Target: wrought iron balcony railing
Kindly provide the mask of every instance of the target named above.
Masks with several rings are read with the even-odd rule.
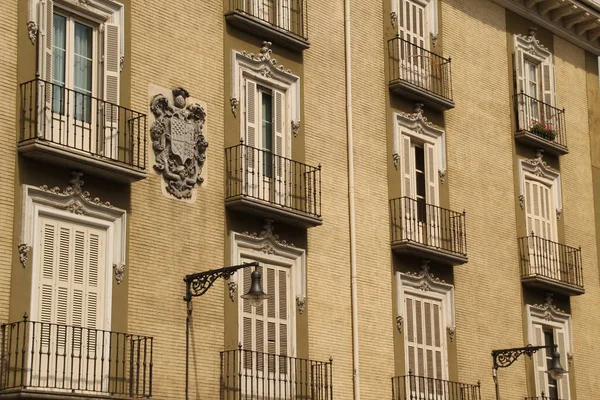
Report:
[[[226,200],[241,197],[248,198],[264,202],[274,207],[280,208],[318,218],[321,216],[321,166],[314,167],[253,147],[244,144],[240,144],[226,149],[226,169],[227,173]]]
[[[26,145],[33,141],[39,141],[92,158],[106,161],[139,170],[144,170],[147,141],[146,136],[146,115],[66,87],[39,79],[35,79],[20,85],[21,105],[21,130],[19,140],[19,146]]]
[[[463,258],[467,258],[467,249],[465,212],[456,212],[407,197],[403,197],[390,200],[391,235],[392,247],[403,243],[420,245],[435,250],[455,255]]]
[[[409,371],[409,375],[394,377],[392,379],[392,400],[429,400],[433,399],[440,400],[480,400],[480,384],[473,385],[445,380],[413,375]]]
[[[583,291],[583,279],[581,249],[568,246],[536,236],[533,233],[529,236],[520,238],[521,272],[523,278],[532,277],[541,277],[549,280],[576,287]]]
[[[543,393],[542,396],[525,397],[524,400],[563,400],[557,397],[553,397],[545,396]]]
[[[404,39],[398,35],[388,41],[389,71],[390,87],[397,87],[413,97],[420,94],[425,97],[421,99],[425,102],[441,103],[441,108],[452,108],[454,104],[452,98],[451,59],[443,57],[430,51],[419,45]]]
[[[0,395],[5,391],[13,389],[33,389],[57,393],[113,395],[134,398],[148,398],[152,396],[152,365],[153,338],[149,337],[66,325],[28,321],[26,318],[22,321],[0,325]]]
[[[518,139],[522,137],[531,141],[534,146],[540,147],[539,144],[546,150],[559,154],[563,154],[567,153],[566,123],[565,118],[565,110],[554,107],[522,92],[514,96],[514,104],[517,116],[517,128],[515,134]]]
[[[246,350],[240,349],[221,352],[221,387],[220,391],[222,400],[245,399],[286,400],[298,399],[321,400],[333,400],[333,384],[332,358],[327,362],[317,361],[267,353]]]
[[[239,12],[262,22],[277,29],[282,30],[297,36],[306,40],[308,36],[307,11],[307,6],[308,0],[229,0],[230,12]]]

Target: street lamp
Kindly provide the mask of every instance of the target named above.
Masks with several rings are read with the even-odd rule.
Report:
[[[262,278],[258,262],[244,263],[239,265],[192,274],[186,275],[184,279],[186,286],[186,293],[183,299],[187,304],[186,331],[186,369],[185,398],[188,399],[189,377],[189,334],[191,322],[192,306],[192,298],[204,295],[213,285],[216,280],[220,278],[229,279],[237,270],[251,267],[255,268],[251,275],[251,285],[249,291],[240,297],[250,302],[252,306],[256,306],[261,305],[262,301],[270,297],[268,294],[263,291],[262,284]]]
[[[497,372],[498,368],[504,368],[511,365],[523,354],[525,354],[531,358],[533,354],[542,349],[553,350],[550,368],[546,372],[555,380],[561,379],[567,371],[563,369],[560,363],[560,355],[557,349],[557,345],[537,346],[528,345],[527,347],[498,350],[493,350],[491,354],[493,358],[493,378],[495,386],[496,400],[500,400]]]

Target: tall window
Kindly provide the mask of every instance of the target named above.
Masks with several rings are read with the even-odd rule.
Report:
[[[52,108],[55,113],[63,114],[70,113],[76,121],[91,123],[93,86],[95,72],[94,57],[96,38],[96,29],[92,26],[71,16],[54,13],[53,20],[52,78],[53,88]],[[69,97],[62,88],[73,89],[73,94]]]
[[[273,98],[271,90],[261,89],[259,92],[259,99],[261,110],[261,147],[264,152],[263,163],[263,168],[265,176],[271,178],[273,177],[273,159],[272,155],[274,151],[273,142]]]
[[[547,378],[547,391],[544,393],[551,399],[558,399],[559,397],[557,380],[553,379],[550,375]],[[554,338],[554,333],[552,329],[545,328],[543,332],[544,334],[544,345],[549,346],[553,346],[556,344]],[[549,371],[552,365],[552,351],[545,351],[546,367]]]
[[[525,69],[526,69],[524,90],[525,88],[525,94],[530,97],[529,101],[532,115],[532,118],[539,119],[540,115],[540,108],[537,101],[541,98],[540,87],[540,68],[539,64],[528,59],[525,59]]]
[[[536,388],[536,396],[546,395],[549,400],[570,400],[569,387],[569,378],[568,374],[559,380],[553,379],[547,372],[552,359],[552,350],[543,349],[535,354],[534,359],[534,364]],[[568,322],[547,321],[541,318],[534,318],[532,326],[534,335],[532,344],[541,346],[556,345],[561,356],[561,362],[564,368],[567,362],[567,350],[570,346],[569,345],[570,326]]]

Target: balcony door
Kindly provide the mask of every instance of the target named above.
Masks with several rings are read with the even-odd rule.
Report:
[[[285,132],[286,128],[286,108],[285,95],[282,91],[263,86],[252,80],[245,79],[246,98],[245,103],[245,119],[246,123],[245,134],[245,142],[247,146],[245,165],[246,171],[244,175],[246,192],[250,196],[279,206],[289,206],[291,202],[291,164],[286,151],[287,145]]]
[[[40,217],[35,260],[36,285],[31,319],[34,323],[29,333],[31,354],[28,381],[34,386],[52,389],[108,391],[109,349],[108,337],[102,331],[110,329],[107,316],[106,280],[107,260],[106,250],[107,230],[49,217]]]
[[[291,9],[290,4],[292,0],[247,0],[246,9],[248,10],[252,10],[253,15],[259,19],[286,30],[290,30],[291,20]]]
[[[239,298],[241,319],[240,324],[240,342],[243,346],[242,367],[242,375],[247,380],[241,384],[241,391],[247,391],[247,395],[269,398],[288,398],[295,390],[294,385],[304,383],[297,380],[302,376],[291,376],[296,367],[289,357],[293,357],[292,350],[292,342],[294,338],[294,328],[292,324],[293,301],[291,294],[290,268],[267,263],[261,261],[261,268],[264,289],[271,297],[258,306],[253,307],[248,300]],[[251,283],[251,269],[246,267],[243,271],[243,290],[240,295],[248,291]],[[242,260],[249,263],[255,260]]]
[[[409,135],[402,133],[402,189],[404,198],[402,202],[403,233],[404,239],[432,246],[439,247],[440,243],[440,215],[437,207],[438,203],[437,175],[435,151],[435,146],[427,142],[421,142]]]
[[[404,310],[406,318],[405,347],[406,370],[411,371],[413,375],[407,385],[406,399],[425,399],[430,400],[445,399],[451,394],[447,392],[448,388],[441,382],[435,380],[442,380],[447,379],[445,327],[443,303],[441,299],[416,295],[404,292]],[[423,377],[431,379],[420,379],[415,377]]]
[[[532,177],[525,178],[525,197],[527,228],[528,234],[532,235],[528,241],[529,245],[529,261],[533,273],[556,279],[561,279],[559,252],[557,241],[556,225],[555,202],[552,186],[545,183]]]
[[[428,10],[429,4],[429,0],[399,0],[399,7],[398,24],[400,40],[400,50],[399,48],[401,75],[404,80],[408,81],[420,87],[429,88],[430,82],[432,63],[433,60],[428,52],[429,44]]]

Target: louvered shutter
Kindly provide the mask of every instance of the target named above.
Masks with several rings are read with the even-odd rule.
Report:
[[[555,85],[554,68],[552,56],[549,56],[541,65],[542,85],[543,101],[545,104],[543,107],[543,119],[544,123],[554,130],[559,130],[559,122],[558,111],[554,108],[556,105],[556,98]]]
[[[548,394],[548,381],[546,357],[546,350],[542,349],[534,354],[534,365],[536,385],[536,392],[537,396],[541,396],[543,391],[545,395]],[[534,336],[535,346],[541,346],[545,345],[543,327],[538,324],[532,324]]]
[[[105,23],[104,27],[103,46],[103,94],[105,102],[103,108],[99,107],[97,111],[104,114],[97,116],[104,127],[104,133],[103,137],[104,145],[104,155],[112,159],[119,159],[119,155],[118,151],[119,145],[126,148],[131,148],[131,143],[119,143],[119,132],[128,129],[126,125],[127,121],[120,121],[119,109],[120,79],[120,25],[111,23]],[[91,142],[95,144],[96,140],[93,137]]]
[[[526,107],[526,102],[524,93],[525,89],[525,73],[524,54],[522,49],[520,48],[515,39],[515,50],[513,56],[514,65],[515,87],[517,98],[517,109],[518,128],[522,129],[528,126]]]
[[[39,303],[39,320],[42,324],[40,331],[42,349],[42,353],[47,353],[50,345],[51,337],[50,326],[48,325],[55,321],[54,312],[54,283],[56,271],[54,267],[56,254],[55,253],[57,225],[54,221],[41,220],[40,260],[40,264]]]
[[[430,205],[438,205],[438,198],[437,181],[438,177],[436,164],[437,165],[435,146],[425,142],[424,147],[425,166],[426,194],[426,215],[428,227],[428,233],[427,231],[429,245],[439,247],[440,235],[440,216],[437,208],[428,206]]]
[[[255,169],[257,161],[257,152],[256,148],[257,144],[258,105],[258,95],[256,82],[246,78],[244,79],[245,99],[245,131],[244,133],[245,143],[248,147],[246,155],[247,167],[249,174],[253,173]]]
[[[53,34],[53,21],[54,15],[53,8],[54,0],[41,0],[38,6],[39,8],[38,17],[40,33],[38,36],[39,40],[39,47],[40,65],[38,66],[41,78],[46,82],[38,84],[38,91],[39,113],[37,119],[41,122],[37,124],[38,135],[44,137],[52,135],[51,129],[52,123],[52,104],[53,93],[52,78],[53,42],[52,38]]]
[[[401,139],[402,150],[401,157],[402,197],[401,214],[403,229],[402,231],[403,239],[407,239],[414,240],[413,236],[416,232],[417,216],[417,209],[416,202],[414,199],[413,187],[414,183],[414,159],[410,136],[402,134]]]
[[[554,340],[558,347],[558,351],[560,355],[561,364],[564,369],[568,369],[568,356],[567,349],[569,348],[568,343],[568,338],[565,329],[561,328],[555,328],[554,331]],[[569,373],[563,375],[563,377],[557,381],[558,387],[559,398],[565,400],[570,399],[569,391]]]
[[[275,101],[274,106],[274,147],[275,155],[274,160],[275,180],[274,184],[275,194],[275,200],[277,204],[285,205],[289,205],[289,191],[287,187],[291,182],[289,177],[291,170],[287,157],[288,157],[287,151],[286,129],[287,125],[286,120],[287,109],[284,93],[275,89],[273,92]]]

